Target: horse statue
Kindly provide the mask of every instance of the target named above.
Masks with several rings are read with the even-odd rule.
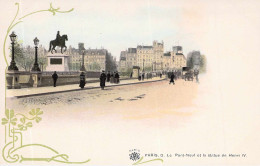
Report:
[[[50,53],[50,50],[53,55],[53,51],[54,49],[56,54],[57,50],[56,52],[55,48],[57,46],[61,47],[61,52],[63,55],[63,47],[65,47],[64,53],[67,49],[67,48],[65,44],[65,39],[67,42],[68,38],[67,35],[62,35],[60,38],[60,40],[57,39],[50,41],[49,51]]]

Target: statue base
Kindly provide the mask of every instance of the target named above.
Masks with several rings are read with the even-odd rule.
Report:
[[[47,57],[48,59],[48,66],[46,67],[46,71],[69,71],[68,61],[69,55],[58,53],[48,53]]]

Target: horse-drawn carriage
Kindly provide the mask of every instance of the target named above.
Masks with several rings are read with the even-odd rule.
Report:
[[[182,79],[184,79],[186,81],[193,81],[193,72],[190,67],[183,67],[182,70]]]

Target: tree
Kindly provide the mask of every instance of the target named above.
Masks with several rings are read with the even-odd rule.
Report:
[[[189,52],[187,56],[187,62],[186,60],[187,66],[188,67],[193,68],[194,64],[193,63],[193,56],[192,52]]]
[[[14,48],[14,55],[15,61],[19,69],[24,69],[22,70],[28,71],[30,70],[33,64],[34,60],[35,59],[31,56],[28,56],[28,54],[26,54],[22,46],[22,42],[20,41],[15,41]],[[12,55],[12,49],[13,48],[9,47],[10,51],[10,58]]]
[[[205,55],[201,55],[200,62],[200,71],[201,73],[206,72],[206,70],[207,60]]]
[[[44,68],[46,68],[47,62],[47,58],[42,56],[40,57],[38,57],[38,62],[40,66],[41,64],[41,70],[43,71]]]

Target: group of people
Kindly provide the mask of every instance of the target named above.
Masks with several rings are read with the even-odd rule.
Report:
[[[104,89],[106,81],[107,82],[114,83],[118,84],[120,81],[119,79],[120,77],[118,72],[113,72],[115,73],[108,71],[108,72],[106,75],[104,70],[103,70],[100,76],[100,86],[103,91]]]
[[[119,83],[119,79],[120,77],[118,72],[112,72],[108,71],[107,75],[106,73],[107,80],[105,81],[112,83]],[[106,71],[101,71],[104,72]]]
[[[178,78],[182,77],[182,73],[179,71],[174,71],[172,72],[168,72],[168,77],[170,80],[169,84],[173,83],[174,86],[174,83],[175,85],[174,80],[180,79]],[[196,82],[199,83],[199,77],[198,79],[199,72],[200,71],[196,69],[196,70],[193,71],[195,72],[190,71],[190,72],[185,74],[184,79],[185,77],[185,81],[186,81],[186,77],[188,73],[189,75],[192,79],[192,81],[194,76],[196,78]]]
[[[120,81],[119,79],[120,77],[118,72],[109,72],[109,70],[107,74],[105,74],[105,71],[103,70],[99,78],[100,82],[100,86],[103,91],[104,89],[106,81],[107,82],[114,83],[118,84]],[[170,80],[169,84],[173,83],[172,84],[174,85],[175,84],[174,80],[178,79],[179,75],[179,72],[168,72],[168,77]],[[80,82],[79,87],[84,88],[85,84],[86,84],[85,73],[83,72],[81,72],[80,77]],[[52,76],[53,80],[53,86],[56,87],[56,83],[58,78],[58,73],[57,75],[56,70]],[[198,75],[199,75],[199,71],[197,70],[194,71],[194,75],[196,78],[196,82],[199,82]],[[145,76],[145,73],[140,73],[139,77],[138,78],[139,81],[144,80]],[[146,79],[154,77],[152,75],[152,73],[146,73],[146,76],[148,78]],[[161,79],[163,73],[160,73],[159,75]],[[130,76],[132,79],[132,72]]]
[[[101,73],[99,78],[100,82],[100,86],[102,90],[104,89],[106,81],[107,82],[114,83],[118,84],[120,81],[120,77],[118,72],[110,72],[112,73],[108,72],[106,75],[104,70],[103,69],[102,73]],[[85,84],[86,84],[85,73],[83,72],[81,72],[80,76],[80,80],[79,87],[84,88]],[[53,86],[56,87],[57,79],[58,79],[58,75],[56,71],[55,71],[52,76],[53,80]]]
[[[152,73],[140,73],[138,79],[140,81],[145,79],[146,76],[146,79],[152,79],[153,77]]]

